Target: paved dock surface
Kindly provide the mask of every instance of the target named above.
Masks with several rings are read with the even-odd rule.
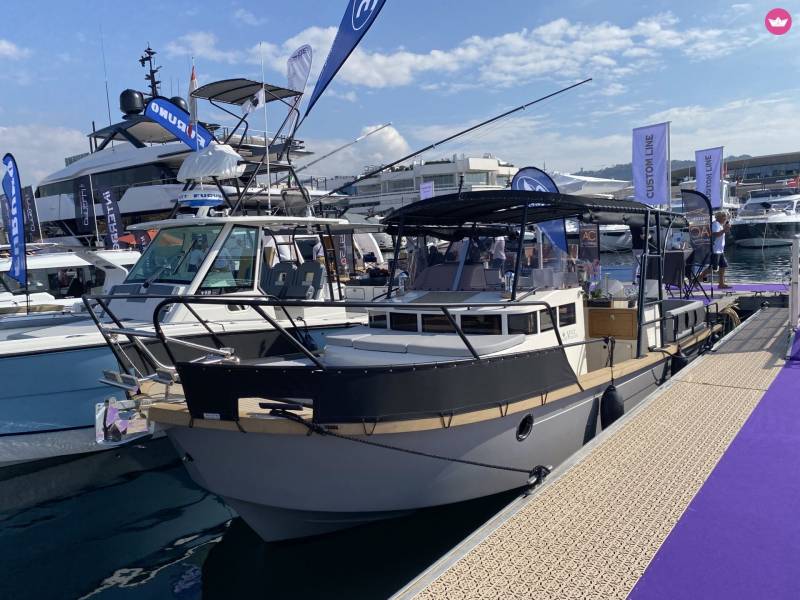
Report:
[[[795,389],[800,381],[800,370],[783,368],[787,342],[786,309],[764,309],[753,317],[713,354],[705,355],[676,376],[655,395],[554,472],[541,490],[509,507],[404,589],[399,597],[436,598],[625,598],[635,589],[635,598],[732,597],[724,587],[726,568],[716,562],[730,560],[724,551],[717,560],[712,553],[717,544],[748,545],[759,526],[744,528],[737,519],[746,518],[747,501],[727,503],[724,495],[744,490],[755,477],[763,487],[785,477],[793,480],[781,487],[781,494],[799,496],[800,476],[795,455],[789,468],[782,453],[797,439],[800,423],[782,423],[779,411],[757,412],[758,426],[730,449],[748,460],[730,465],[722,458],[780,372],[781,391],[793,378]],[[748,555],[770,549],[758,564],[784,552],[781,564],[771,570],[790,567],[785,563],[799,559],[796,536],[790,549],[774,547],[781,543],[765,532],[756,548],[739,547],[735,553],[746,563]],[[786,433],[765,455],[745,456],[771,426]],[[687,507],[713,512],[719,503],[730,507],[716,524],[704,525],[703,518],[687,520]],[[698,538],[707,537],[708,548],[695,550],[705,554],[702,564],[685,555]],[[698,596],[692,580],[704,579],[707,568],[716,569],[718,575]],[[750,502],[766,503],[770,490],[751,490]],[[756,478],[759,457],[777,463]],[[781,512],[781,518],[798,514],[796,500]],[[724,528],[738,528],[737,536],[726,536]],[[739,576],[764,577],[749,570]],[[782,527],[765,514],[772,527]],[[797,527],[794,523],[786,536],[791,537]],[[750,505],[751,516],[760,507]],[[710,539],[709,530],[719,533]]]

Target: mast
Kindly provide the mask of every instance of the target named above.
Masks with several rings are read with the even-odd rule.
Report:
[[[148,66],[148,72],[145,76],[145,80],[148,82],[150,89],[150,94],[153,98],[159,96],[159,86],[161,82],[156,76],[161,67],[155,67],[153,57],[158,53],[150,47],[148,42],[148,46],[144,51],[143,55],[140,57],[139,61],[142,67]]]

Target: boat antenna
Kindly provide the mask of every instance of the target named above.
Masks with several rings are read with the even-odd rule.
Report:
[[[391,126],[392,122],[389,122],[371,130],[349,142],[338,147],[318,158],[294,170],[295,175],[300,172],[349,147],[378,132],[387,127]],[[290,177],[289,173],[275,183],[278,184],[286,180]]]
[[[348,187],[382,172],[394,166],[404,162],[416,156],[478,129],[509,116],[524,109],[592,81],[592,77],[586,79],[558,90],[512,109],[467,128],[438,141],[428,145],[386,165],[383,165],[364,174],[352,181],[331,191],[318,199],[321,200],[343,190]]]
[[[110,126],[112,124],[110,107],[110,102],[108,80],[107,68],[105,51],[104,46],[104,36],[102,24],[100,26],[100,34],[101,50],[103,67],[104,75],[105,91],[107,107],[108,119]]]
[[[157,77],[157,73],[162,67],[155,67],[153,58],[157,53],[150,46],[148,41],[148,47],[144,50],[144,54],[140,57],[139,61],[142,67],[145,67],[147,62],[148,68],[148,72],[144,78],[149,82],[150,94],[153,98],[159,96],[159,85],[161,82]]]
[[[264,143],[266,156],[267,176],[267,188],[268,212],[272,215],[271,192],[271,177],[270,166],[271,160],[269,154],[268,121],[267,114],[267,101],[263,102],[264,122],[265,126],[264,135]],[[264,58],[261,41],[259,43],[259,49],[261,68],[261,76],[262,86],[265,86]]]

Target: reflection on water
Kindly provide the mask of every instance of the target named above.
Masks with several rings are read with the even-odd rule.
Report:
[[[729,264],[725,277],[732,282],[760,282],[783,283],[788,285],[791,262],[791,248],[787,246],[773,247],[767,247],[763,249],[752,249],[737,247],[732,243],[726,246],[726,258]],[[633,271],[633,256],[631,252],[622,252],[618,253],[602,253],[601,258],[603,272],[614,278],[624,281],[631,281]]]
[[[726,276],[733,281],[749,281],[781,283],[789,284],[789,273],[791,265],[791,247],[786,246],[778,247],[769,247],[762,249],[750,249],[733,246],[726,249],[726,256],[729,266]]]
[[[0,475],[0,498],[6,507],[0,515],[1,598],[27,599],[68,598],[177,598],[189,600],[204,598],[308,598],[333,595],[351,598],[382,598],[391,595],[474,530],[516,496],[516,492],[447,507],[442,507],[329,535],[287,542],[266,544],[218,498],[194,485],[165,439],[141,448],[131,448],[75,459],[35,471]],[[32,499],[24,494],[31,484],[40,489]],[[46,481],[59,482],[48,489]],[[83,482],[76,490],[75,480]]]

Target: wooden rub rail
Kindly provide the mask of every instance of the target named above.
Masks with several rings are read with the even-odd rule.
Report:
[[[716,353],[703,356],[673,378],[624,419],[615,424],[564,465],[560,466],[533,495],[517,500],[396,595],[400,598],[623,598],[628,595],[781,368],[785,342],[787,310],[765,308],[730,336]]]

